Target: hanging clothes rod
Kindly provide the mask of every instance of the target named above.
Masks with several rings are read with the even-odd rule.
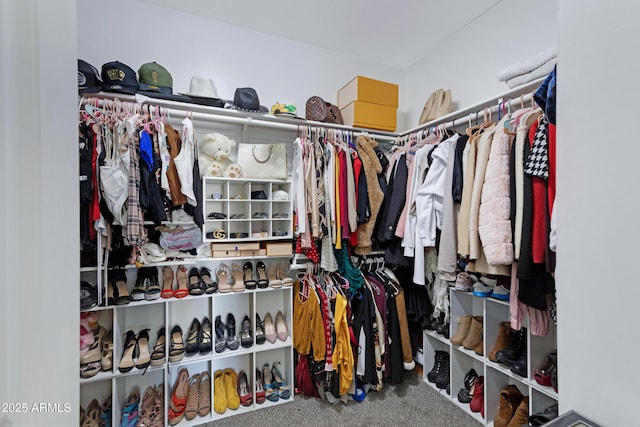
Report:
[[[375,139],[390,141],[395,141],[396,133],[375,133],[365,129],[354,128],[349,126],[291,118],[283,118],[270,115],[250,114],[241,111],[183,103],[174,101],[164,100],[138,95],[134,96],[108,93],[98,93],[82,98],[80,103],[84,106],[91,97],[97,99],[97,107],[103,107],[107,102],[118,101],[124,103],[164,107],[168,108],[170,117],[181,118],[190,117],[199,121],[211,123],[219,123],[240,124],[278,129],[299,131],[302,126],[344,130],[353,132],[358,135],[363,134]]]
[[[444,125],[446,129],[466,124],[468,125],[470,120],[476,120],[481,117],[489,107],[492,114],[498,113],[498,108],[519,108],[522,102],[525,107],[530,104],[534,92],[547,77],[543,77],[513,89],[509,91],[456,111],[424,124],[410,129],[398,134],[398,139],[414,133],[440,125]]]

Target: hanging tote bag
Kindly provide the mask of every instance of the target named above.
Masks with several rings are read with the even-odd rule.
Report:
[[[288,174],[287,163],[287,144],[260,144],[240,143],[238,150],[238,163],[242,168],[244,177],[260,179],[286,179]]]

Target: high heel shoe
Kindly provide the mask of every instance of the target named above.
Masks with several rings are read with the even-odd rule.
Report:
[[[110,277],[111,276],[109,281],[112,285],[112,290],[113,296],[108,302],[109,305],[124,305],[129,304],[131,300],[131,296],[127,287],[127,278],[124,269],[116,269],[111,271]]]
[[[289,277],[288,276],[288,268],[286,268],[284,262],[280,262],[278,265],[278,278],[281,279],[283,287],[284,286],[291,286],[293,283],[293,279]]]
[[[180,361],[184,358],[185,352],[184,344],[183,343],[182,330],[178,324],[172,328],[171,334],[171,346],[169,354],[169,362],[176,362]]]
[[[211,323],[208,317],[204,316],[200,329],[199,344],[199,350],[200,354],[205,354],[211,351],[212,349],[211,329],[212,327]]]
[[[200,276],[205,286],[205,293],[210,294],[217,292],[218,288],[218,283],[212,280],[211,271],[206,267],[200,267]]]
[[[233,276],[233,283],[231,287],[231,291],[236,292],[243,292],[246,288],[244,283],[243,276],[244,272],[239,265],[234,263],[231,268]]]
[[[272,343],[272,344],[276,342],[277,335],[276,331],[271,314],[267,313],[265,316],[264,323],[264,327],[265,337],[268,342]]]
[[[162,272],[163,270],[163,288],[161,292],[161,298],[172,298],[175,292],[173,289],[173,284],[174,274],[173,269],[169,266],[164,266]]]
[[[265,387],[263,379],[259,369],[255,369],[256,375],[255,399],[255,400],[257,404],[262,404],[265,400],[266,398]]]
[[[137,340],[138,353],[135,365],[137,369],[143,369],[147,368],[150,364],[149,339],[149,329],[144,329],[138,333]]]
[[[176,277],[178,284],[178,289],[174,293],[175,298],[183,298],[188,296],[189,292],[187,285],[187,270],[183,265],[179,265],[176,273]]]
[[[226,341],[226,346],[231,350],[235,350],[239,348],[240,342],[237,337],[236,332],[236,325],[235,318],[232,313],[228,313],[226,321],[226,330],[227,334]]]
[[[282,311],[278,311],[277,315],[276,316],[276,322],[275,326],[277,338],[282,341],[286,341],[288,336],[287,326],[286,325],[284,317]]]
[[[166,342],[165,333],[165,329],[163,326],[157,333],[157,340],[151,355],[150,358],[150,362],[151,366],[160,366],[164,364],[166,360],[165,346]]]
[[[200,342],[199,341],[201,324],[197,318],[194,318],[191,324],[186,342],[186,354],[189,355],[199,352],[199,346]]]
[[[88,333],[93,335],[93,342],[88,350],[81,356],[80,361],[81,366],[80,369],[80,376],[84,378],[89,378],[98,374],[101,369],[102,351],[104,339],[107,331],[102,327],[99,327],[93,331]]]
[[[220,353],[224,351],[226,347],[226,343],[225,336],[226,326],[221,320],[221,316],[217,315],[215,319],[215,352]]]
[[[136,387],[132,389],[126,402],[122,409],[121,423],[121,427],[133,427],[137,426],[139,418],[139,413],[140,393],[139,389]]]
[[[200,383],[198,401],[198,414],[204,417],[210,413],[211,405],[211,390],[210,375],[208,371],[205,371],[200,374]]]
[[[274,362],[272,366],[271,371],[273,378],[274,383],[277,387],[278,392],[280,399],[289,399],[290,395],[290,391],[287,385],[286,381],[281,374],[280,370],[278,369],[278,365],[280,365],[280,362]]]
[[[126,332],[125,339],[125,343],[123,352],[118,368],[119,371],[123,373],[129,372],[135,365],[134,359],[135,353],[134,355],[137,341],[135,333],[131,330]]]
[[[250,262],[246,262],[243,267],[243,276],[242,276],[245,287],[250,290],[256,289],[258,282],[252,277],[254,276],[253,269],[253,264]]]
[[[264,323],[262,322],[258,313],[256,313],[256,318],[255,325],[256,323],[255,334],[256,344],[264,344],[265,340]]]
[[[189,287],[188,285],[189,295],[202,295],[206,287],[203,283],[198,268],[194,267],[189,270],[188,277]]]
[[[150,269],[147,267],[142,267],[137,270],[137,274],[135,283],[131,293],[131,301],[140,301],[145,299],[145,293],[147,288],[149,284],[149,275]]]
[[[112,330],[109,330],[106,335],[102,346],[101,369],[104,371],[111,371],[113,363],[113,353],[114,347]]]
[[[200,374],[194,374],[189,381],[189,387],[186,405],[185,410],[185,417],[187,420],[191,420],[195,418],[197,414],[199,402],[198,401],[199,396],[200,380]]]
[[[283,287],[282,286],[282,280],[277,277],[277,271],[278,271],[276,266],[271,265],[268,269],[267,273],[268,281],[268,287],[277,288]]]
[[[266,274],[266,267],[263,261],[258,261],[256,265],[256,274],[258,278],[257,283],[258,287],[262,289],[267,288],[269,285],[269,281]]]
[[[169,412],[168,415],[169,424],[173,426],[179,423],[184,418],[187,402],[187,398],[189,390],[189,371],[185,368],[181,368],[179,373],[171,395]]]
[[[239,371],[237,379],[237,391],[239,398],[241,406],[250,406],[253,402],[253,398],[250,386],[247,377],[246,373],[243,371]]]
[[[262,377],[264,381],[264,387],[265,391],[266,399],[272,402],[277,402],[279,399],[279,394],[277,390],[277,386],[273,382],[272,373],[268,363],[265,363],[262,368],[263,373]]]
[[[158,277],[158,269],[155,267],[150,267],[148,278],[148,285],[145,292],[145,300],[150,301],[156,300],[156,299],[160,298],[161,289],[159,284]]]
[[[248,315],[245,315],[242,322],[240,336],[241,346],[244,348],[250,348],[253,344],[252,329],[250,320]]]
[[[229,266],[223,263],[218,266],[216,270],[216,274],[218,283],[218,292],[223,293],[227,293],[231,291],[233,283],[233,278],[232,278]]]

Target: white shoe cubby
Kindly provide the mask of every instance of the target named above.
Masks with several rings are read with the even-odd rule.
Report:
[[[423,331],[424,371],[424,381],[483,425],[492,426],[499,407],[499,392],[508,384],[514,384],[524,396],[529,396],[529,415],[558,402],[558,394],[550,387],[540,385],[533,378],[536,369],[542,368],[546,363],[548,353],[556,349],[556,328],[549,319],[549,333],[544,336],[535,336],[531,334],[527,318],[523,325],[527,330],[527,377],[522,377],[512,372],[508,366],[490,361],[487,356],[493,348],[498,336],[500,322],[510,321],[509,302],[491,298],[476,297],[470,292],[463,292],[450,288],[450,336],[455,336],[458,318],[466,315],[483,316],[483,356],[461,346],[453,345],[450,340],[434,331],[428,330]],[[458,402],[458,393],[464,386],[464,377],[473,367],[479,376],[484,376],[484,418],[477,412],[472,412],[469,405]],[[447,395],[444,389],[440,390],[432,383],[427,380],[427,376],[434,366],[436,350],[449,352],[450,364],[450,395]]]
[[[203,177],[204,199],[204,215],[203,241],[225,241],[279,240],[292,238],[292,212],[291,181],[281,180],[260,180],[254,179]],[[216,229],[224,232],[224,237],[217,237],[215,233]],[[218,218],[211,218],[211,214],[217,214]],[[255,198],[255,194],[260,194],[261,199]]]
[[[164,417],[165,425],[169,425],[168,414],[171,394],[181,368],[187,369],[190,377],[206,371],[210,374],[211,397],[211,411],[204,416],[197,415],[193,420],[184,419],[176,425],[183,426],[198,425],[218,419],[272,405],[293,401],[293,348],[291,335],[292,329],[292,286],[239,291],[237,292],[191,295],[181,298],[161,298],[150,301],[131,301],[128,305],[98,306],[80,312],[100,314],[98,324],[108,330],[113,330],[114,351],[111,370],[100,372],[91,378],[80,378],[80,403],[85,409],[95,397],[102,404],[111,397],[113,426],[119,425],[123,407],[133,388],[139,388],[141,403],[147,387],[162,384],[165,404]],[[216,370],[231,368],[238,372],[244,369],[255,397],[255,369],[261,369],[264,363],[281,362],[280,369],[291,391],[291,398],[274,403],[267,401],[262,404],[253,403],[249,406],[242,406],[237,410],[228,410],[223,414],[214,413],[214,375]],[[123,354],[126,332],[131,329],[137,336],[143,329],[149,329],[149,353],[152,353],[158,339],[158,331],[165,327],[165,363],[159,366],[149,366],[146,370],[134,367],[128,372],[119,372],[118,367]],[[173,327],[178,324],[182,330],[182,343],[186,347],[192,322],[195,317],[201,323],[206,316],[210,319],[212,350],[203,354],[199,352],[175,362],[168,361],[172,341],[171,332]],[[186,269],[206,267],[211,270],[212,280],[217,281],[216,270],[220,264],[225,263],[230,267],[235,263],[241,266],[248,261],[252,262],[254,269],[258,260],[264,262],[267,268],[289,263],[288,256],[258,256],[250,258],[246,257],[193,259],[178,261],[170,261],[144,267],[157,267],[160,286],[162,287],[162,267],[169,265],[174,271],[173,290],[177,289],[176,271],[179,265],[184,265]],[[227,313],[233,313],[236,323],[236,335],[240,338],[243,317],[247,314],[251,322],[253,343],[249,348],[240,347],[236,350],[227,349],[221,353],[215,353],[215,319],[218,314],[226,325]],[[265,314],[270,312],[275,325],[277,311],[283,312],[287,329],[287,340],[255,344],[256,312],[264,322]],[[138,270],[132,265],[125,268],[129,293],[135,284]],[[82,279],[94,282],[98,269],[82,271]]]

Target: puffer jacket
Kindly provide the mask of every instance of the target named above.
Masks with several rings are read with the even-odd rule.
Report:
[[[478,215],[478,230],[484,254],[488,263],[492,265],[510,265],[513,261],[513,246],[510,216],[511,207],[510,190],[509,159],[511,137],[505,132],[504,127],[505,118],[496,126],[491,145],[489,157],[484,178]]]

